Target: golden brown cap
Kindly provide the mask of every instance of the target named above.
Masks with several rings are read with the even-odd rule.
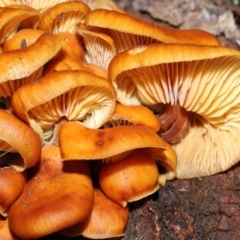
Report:
[[[142,149],[136,149],[124,158],[116,162],[106,164],[101,168],[99,176],[99,183],[102,190],[108,197],[120,205],[124,207],[127,205],[127,202],[137,201],[157,191],[159,187],[158,182],[158,169],[156,161],[152,158],[151,154],[148,153]]]
[[[10,152],[18,152],[22,158],[11,158],[9,162],[6,163],[6,166],[11,166],[19,171],[23,171],[24,169],[29,168],[35,165],[39,160],[41,148],[41,142],[39,137],[30,127],[13,115],[5,111],[0,109],[0,150]]]
[[[40,165],[35,175],[30,180],[25,187],[22,194],[18,199],[11,207],[9,211],[9,226],[12,232],[17,236],[24,239],[36,239],[50,234],[71,226],[75,224],[86,220],[90,214],[93,206],[93,189],[88,166],[86,161],[73,161],[63,163],[61,156],[59,147],[49,145],[44,147],[43,146]]]
[[[69,228],[62,231],[61,234],[68,236],[73,236],[82,235],[88,238],[95,239],[112,238],[122,236],[124,232],[128,220],[129,212],[128,206],[123,207],[111,200],[100,190],[95,188],[94,191],[94,203],[92,211],[90,216],[85,222],[77,224]]]
[[[19,173],[15,168],[11,167],[2,167],[4,168],[0,168],[0,214],[1,214],[6,217],[8,215],[8,211],[10,207],[16,200],[20,195],[25,185],[26,181],[26,176],[25,172]]]
[[[42,15],[42,17],[38,25],[38,29],[45,30],[43,31],[51,32],[56,34],[60,32],[66,32],[75,33],[76,31],[75,26],[79,23],[85,23],[86,15],[90,12],[90,8],[85,4],[81,2],[74,1],[72,2],[67,2],[59,3],[47,9]]]
[[[117,48],[118,52],[122,52],[131,48],[139,46],[148,45],[152,43],[160,42],[167,43],[183,43],[203,45],[214,45],[219,46],[220,44],[216,37],[207,32],[200,30],[195,29],[193,30],[180,30],[154,24],[155,23],[148,22],[127,13],[123,13],[116,11],[112,11],[103,9],[99,9],[89,13],[87,16],[86,23],[87,26],[101,29],[108,32],[113,39]]]
[[[7,52],[0,54],[0,66],[1,70],[0,81],[0,95],[5,97],[12,96],[13,92],[21,86],[33,81],[40,77],[41,75],[43,65],[53,57],[54,57],[64,44],[65,43],[65,39],[59,36],[57,36],[51,33],[43,33],[37,40],[37,41],[28,47],[15,50]],[[38,56],[36,59],[36,54]]]
[[[11,38],[13,34],[17,31],[22,21],[34,16],[35,17],[40,18],[40,13],[34,9],[30,8],[12,7],[6,7],[1,9],[0,14],[1,21],[0,24],[0,43],[2,44],[7,38]]]
[[[124,105],[120,103],[117,102],[114,113],[113,114],[110,120],[103,126],[108,127],[115,126],[128,125],[132,125],[145,126],[149,127],[155,131],[156,132],[158,132],[160,128],[160,123],[159,121],[153,112],[148,108],[144,106],[140,105]]]

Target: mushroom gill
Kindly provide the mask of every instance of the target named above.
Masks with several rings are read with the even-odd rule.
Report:
[[[109,64],[112,59],[117,53],[117,52],[113,39],[109,36],[103,33],[100,33],[88,30],[78,27],[77,26],[77,30],[79,34],[83,37],[84,41],[84,45],[86,50],[85,55],[84,57],[87,63],[95,64],[101,66],[107,70]]]
[[[142,104],[154,110],[167,104],[184,108],[187,112],[191,112],[191,126],[188,133],[177,143],[173,145],[178,157],[177,174],[177,178],[188,178],[211,175],[227,169],[239,161],[240,153],[238,149],[239,141],[237,136],[240,132],[239,111],[239,87],[240,83],[239,78],[240,71],[239,66],[240,55],[238,51],[230,48],[182,44],[153,44],[147,47],[140,47],[121,53],[114,57],[109,67],[109,79],[112,81],[117,93],[117,97],[118,101],[124,104]]]
[[[100,128],[110,117],[114,110],[116,101],[115,92],[110,82],[106,79],[97,76],[87,71],[79,70],[66,70],[62,71],[52,72],[46,75],[38,82],[26,85],[15,91],[12,100],[12,105],[15,112],[23,119],[28,122],[35,131],[46,141],[50,140],[53,135],[55,126],[57,126],[62,120],[79,121],[85,126],[91,128]]]

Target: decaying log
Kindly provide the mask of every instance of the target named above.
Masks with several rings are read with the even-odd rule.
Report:
[[[225,173],[218,174],[214,176],[187,180],[176,180],[169,182],[150,198],[131,204],[131,216],[129,220],[124,239],[129,240],[133,240],[140,239],[144,240],[153,239],[185,240],[190,239],[207,239],[230,240],[240,239],[240,163]]]

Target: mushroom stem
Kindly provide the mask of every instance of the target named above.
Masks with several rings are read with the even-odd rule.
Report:
[[[158,133],[161,137],[162,139],[171,144],[173,144],[179,142],[187,133],[190,127],[193,114],[192,112],[187,111],[183,108],[178,105],[173,106],[169,104],[166,104],[160,113],[156,115],[159,121],[160,121],[161,127],[160,131]]]

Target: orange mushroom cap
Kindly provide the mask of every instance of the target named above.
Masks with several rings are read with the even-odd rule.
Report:
[[[86,220],[91,213],[94,199],[93,194],[93,189],[88,166],[86,161],[79,161],[63,162],[61,156],[59,147],[51,145],[43,146],[40,164],[35,174],[26,185],[21,195],[10,208],[9,213],[9,226],[11,231],[17,236],[24,239],[33,239],[45,236],[71,226],[75,224]]]
[[[101,29],[109,34],[113,39],[117,48],[118,52],[121,52],[137,46],[149,45],[149,44],[158,42],[169,43],[185,43],[203,45],[210,45],[219,46],[220,44],[217,38],[209,33],[204,31],[195,29],[187,30],[180,30],[154,24],[155,23],[148,22],[127,13],[123,13],[116,11],[112,11],[104,9],[99,9],[88,13],[86,20],[86,26],[94,28]]]
[[[128,202],[139,200],[157,191],[159,187],[158,182],[158,169],[156,161],[152,157],[148,152],[142,149],[135,149],[128,155],[122,159],[116,162],[110,163],[103,165],[100,171],[99,178],[99,183],[102,190],[108,197],[120,205],[124,207],[126,206]]]
[[[81,23],[85,23],[86,15],[90,12],[90,8],[85,4],[82,2],[72,1],[74,2],[67,2],[59,3],[47,9],[42,15],[42,17],[38,25],[38,29],[40,29],[48,32],[52,32],[56,34],[60,32],[67,32],[74,33],[76,32],[75,28],[76,24]]]
[[[158,132],[160,128],[160,123],[159,121],[152,111],[148,108],[144,106],[140,105],[124,105],[120,103],[117,103],[115,109],[115,110],[110,120],[103,126],[107,127],[125,125],[132,125],[145,126],[149,127],[155,131],[156,132]]]
[[[8,211],[10,207],[16,200],[20,195],[25,185],[26,181],[26,177],[25,172],[21,173],[12,167],[3,167],[5,168],[0,168],[0,214],[1,214],[6,217],[8,215]]]
[[[54,126],[63,119],[80,121],[83,124],[91,128],[99,128],[110,118],[115,106],[115,92],[110,82],[106,79],[97,76],[86,71],[78,70],[64,70],[66,71],[53,72],[45,75],[41,80],[42,81],[26,85],[15,91],[12,100],[12,105],[15,112],[23,119],[28,122],[36,132],[40,135],[42,139],[49,140],[53,134]]]
[[[128,206],[124,207],[121,206],[116,203],[108,198],[101,190],[94,188],[94,202],[92,211],[90,216],[85,222],[77,224],[71,227],[60,232],[62,234],[66,236],[75,236],[82,235],[87,238],[98,239],[118,237],[124,235],[124,230],[127,224],[129,214],[129,210]]]
[[[159,164],[165,167],[167,172],[169,172],[167,178],[171,179],[175,177],[175,170],[177,163],[177,157],[171,146],[160,138],[153,130],[145,126],[121,126],[105,129],[88,129],[77,122],[68,122],[61,125],[59,131],[59,141],[63,158],[64,160],[79,159],[91,160],[102,159],[106,162],[112,162],[117,161],[127,155],[133,150],[139,148],[147,148],[154,159]],[[70,147],[72,151],[69,151]]]
[[[0,66],[1,70],[0,81],[0,96],[6,97],[8,96],[12,96],[13,92],[21,86],[34,80],[35,80],[41,76],[42,68],[44,64],[57,54],[57,53],[64,44],[65,42],[64,38],[55,35],[51,33],[43,33],[37,40],[37,41],[28,47],[7,52],[0,54]],[[39,57],[35,58],[37,54]]]
[[[33,16],[40,18],[40,13],[34,9],[30,8],[24,9],[26,8],[24,8],[6,7],[1,9],[0,14],[1,21],[0,24],[0,43],[2,44],[5,40],[6,38],[10,38],[17,30],[20,25],[20,23],[24,20]]]
[[[13,158],[5,165],[15,167],[19,171],[23,171],[24,169],[29,168],[33,166],[38,162],[41,150],[41,142],[39,137],[30,127],[13,115],[6,111],[0,109],[0,150],[10,152],[17,152],[21,155],[22,159],[18,158]]]
[[[31,29],[27,28],[29,29],[22,29],[16,33],[13,37],[9,39],[4,42],[2,48],[3,52],[6,52],[23,48],[25,48],[31,45],[36,42],[39,37],[44,33],[44,31],[36,29]]]
[[[14,234],[10,231],[9,227],[8,218],[7,218],[0,216],[0,239],[3,240],[21,240],[21,239],[13,235]]]
[[[177,105],[191,113],[192,117],[190,127],[187,133],[181,140],[173,146],[178,157],[177,172],[177,178],[190,178],[211,175],[226,170],[239,161],[240,155],[238,133],[240,133],[239,95],[240,85],[240,72],[239,68],[240,56],[239,51],[230,48],[215,46],[204,46],[189,44],[163,44],[158,43],[143,47],[137,47],[128,51],[119,54],[114,57],[109,67],[109,79],[112,81],[116,91],[118,101],[124,104],[142,104],[152,109],[163,104]]]
[[[95,64],[101,66],[107,70],[108,68],[109,63],[112,59],[117,53],[117,52],[113,39],[109,36],[103,33],[100,33],[84,29],[81,27],[77,27],[77,30],[79,34],[83,37],[85,45],[86,50],[85,57],[86,62],[89,63]]]

